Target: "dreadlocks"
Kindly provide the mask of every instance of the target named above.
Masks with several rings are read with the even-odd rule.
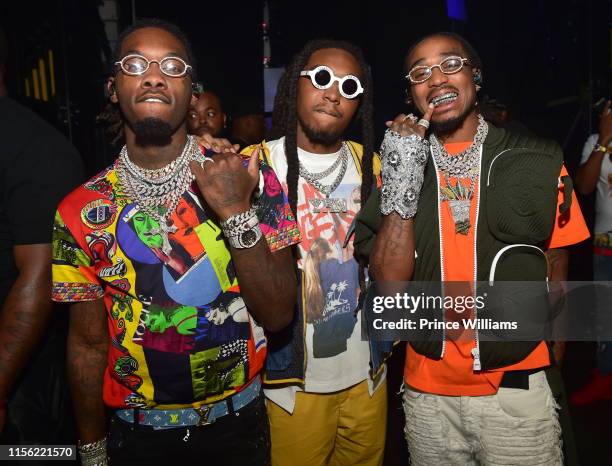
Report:
[[[374,130],[373,121],[373,95],[372,82],[368,66],[360,49],[356,46],[347,42],[328,39],[319,39],[308,42],[303,48],[293,59],[280,80],[275,100],[273,118],[273,126],[270,139],[274,139],[285,136],[285,153],[287,161],[287,181],[289,202],[293,213],[297,216],[297,195],[299,172],[297,146],[297,92],[300,73],[306,65],[312,54],[318,50],[332,48],[341,49],[351,54],[358,62],[361,72],[360,80],[364,89],[357,116],[361,120],[362,132],[363,155],[361,163],[362,173],[361,196],[361,205],[364,205],[370,194],[374,180],[373,173]]]

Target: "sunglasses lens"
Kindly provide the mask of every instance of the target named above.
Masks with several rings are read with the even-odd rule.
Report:
[[[180,76],[184,74],[186,69],[186,65],[183,61],[176,58],[169,57],[161,61],[161,68],[164,73],[170,76]]]
[[[354,78],[347,78],[349,79],[345,79],[342,85],[342,91],[348,96],[352,96],[356,94],[359,88],[358,81]]]
[[[329,71],[324,69],[321,69],[314,74],[314,79],[315,83],[319,86],[324,87],[328,86],[331,82],[331,75]]]
[[[148,65],[147,60],[142,57],[136,56],[131,56],[133,57],[128,57],[122,61],[122,67],[125,72],[129,74],[141,74],[146,70]]]

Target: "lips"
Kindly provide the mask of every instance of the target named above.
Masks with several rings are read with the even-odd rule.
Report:
[[[325,107],[316,107],[315,106],[314,111],[318,113],[322,113],[336,118],[341,118],[342,114],[339,112],[337,110]]]

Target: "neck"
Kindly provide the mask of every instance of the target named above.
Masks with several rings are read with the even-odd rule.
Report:
[[[130,160],[140,167],[148,169],[157,169],[169,164],[177,158],[182,152],[187,141],[187,131],[184,125],[176,131],[170,138],[167,144],[163,145],[149,145],[141,143],[128,125],[125,125],[126,146]]]
[[[327,154],[336,152],[341,149],[342,143],[342,139],[340,138],[333,142],[329,144],[311,141],[308,137],[304,132],[299,123],[297,129],[297,146],[301,149],[305,151],[317,154]]]
[[[477,130],[479,121],[476,111],[474,111],[468,115],[462,123],[461,126],[451,133],[445,134],[435,134],[442,143],[466,142],[473,140]]]

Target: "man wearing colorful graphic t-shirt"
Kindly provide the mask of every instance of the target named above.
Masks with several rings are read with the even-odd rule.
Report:
[[[61,202],[55,218],[53,248],[53,300],[72,303],[68,356],[69,373],[81,443],[79,450],[83,465],[106,464],[108,454],[113,464],[263,464],[269,463],[269,434],[259,375],[266,356],[266,339],[263,328],[277,332],[291,321],[297,286],[289,247],[299,241],[299,232],[283,192],[270,195],[269,185],[279,185],[274,172],[253,153],[247,161],[232,152],[205,157],[194,139],[187,135],[185,120],[191,97],[193,60],[187,40],[175,26],[156,20],[144,20],[130,27],[119,39],[115,76],[109,81],[110,100],[120,106],[125,123],[126,145],[115,163],[70,194]],[[110,428],[106,437],[105,405],[113,411]]]
[[[545,280],[546,270],[545,249],[565,247],[589,236],[575,198],[569,208],[558,182],[565,175],[560,149],[552,142],[506,132],[488,123],[477,113],[476,94],[482,83],[481,64],[476,52],[464,38],[447,32],[425,37],[409,51],[406,62],[411,97],[423,118],[401,115],[390,123],[381,151],[382,177],[380,208],[383,218],[370,258],[370,274],[377,280],[443,281],[445,295],[472,294],[472,283],[478,280]],[[553,400],[543,369],[550,364],[546,342],[506,342],[502,344],[479,340],[477,330],[468,335],[453,339],[449,333],[431,341],[413,341],[408,345],[404,376],[404,406],[406,417],[406,436],[412,462],[419,465],[460,464],[516,464],[518,457],[521,464],[562,464],[560,429]],[[430,125],[428,144],[424,139]]]

